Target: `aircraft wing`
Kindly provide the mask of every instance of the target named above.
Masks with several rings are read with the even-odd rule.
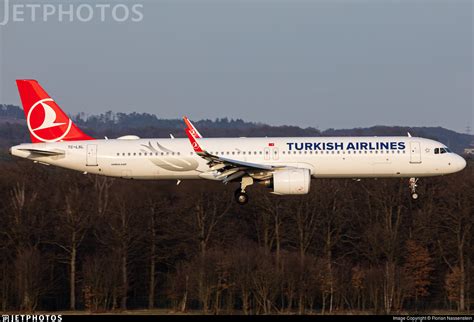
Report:
[[[221,157],[209,153],[201,148],[192,133],[191,129],[187,128],[186,133],[194,150],[201,158],[205,159],[210,167],[211,171],[215,171],[218,173],[215,177],[216,179],[221,180],[225,183],[238,179],[247,174],[251,176],[257,173],[261,176],[269,175],[273,170],[287,167],[285,166],[276,166],[253,163]]]

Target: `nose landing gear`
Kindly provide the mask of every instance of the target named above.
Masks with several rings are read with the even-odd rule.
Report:
[[[417,185],[417,183],[419,179],[413,177],[409,179],[409,186],[411,191],[411,195],[414,200],[418,199],[419,196],[416,191]]]

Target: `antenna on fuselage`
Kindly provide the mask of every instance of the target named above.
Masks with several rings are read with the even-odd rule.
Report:
[[[411,132],[407,132],[408,137],[412,137],[413,136],[409,133]]]

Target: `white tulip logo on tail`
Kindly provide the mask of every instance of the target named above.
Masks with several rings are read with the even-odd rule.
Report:
[[[72,121],[68,118],[64,120],[66,122],[58,122],[58,117],[54,108],[47,104],[46,102],[52,102],[55,104],[53,99],[48,98],[37,101],[35,104],[33,104],[28,113],[27,118],[27,124],[30,131],[35,138],[43,142],[54,142],[59,141],[67,135],[71,129]],[[35,120],[35,124],[41,124],[33,129],[31,119]]]

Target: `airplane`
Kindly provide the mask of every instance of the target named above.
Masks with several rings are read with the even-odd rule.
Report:
[[[56,166],[79,171],[85,174],[93,174],[130,179],[144,179],[149,180],[172,179],[176,180],[199,179],[220,181],[225,184],[237,182],[241,185],[235,192],[235,200],[243,206],[250,199],[245,190],[256,182],[269,188],[271,193],[279,195],[299,195],[309,193],[312,178],[350,178],[358,180],[362,178],[409,178],[409,188],[413,199],[418,199],[417,184],[419,177],[446,175],[463,170],[467,164],[464,158],[452,152],[442,143],[426,138],[407,136],[359,137],[275,137],[253,138],[203,138],[188,118],[184,117],[187,138],[140,138],[134,135],[127,135],[114,139],[95,139],[81,131],[39,84],[36,80],[16,80],[32,143],[25,143],[14,146],[9,149],[11,155],[31,160],[37,163]]]

